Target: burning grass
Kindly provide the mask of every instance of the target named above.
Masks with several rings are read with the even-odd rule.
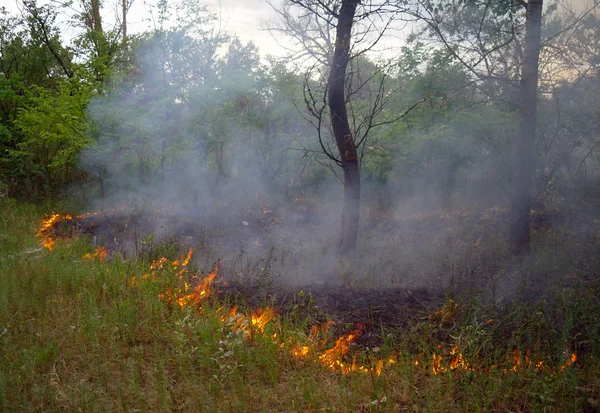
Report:
[[[368,357],[367,365],[357,362],[358,352],[351,350],[351,346],[363,333],[363,326],[358,324],[357,328],[337,338],[332,346],[329,346],[328,334],[330,329],[335,323],[330,321],[312,327],[307,340],[301,341],[298,336],[292,335],[280,341],[281,332],[272,332],[265,337],[266,324],[277,324],[277,317],[274,309],[270,307],[259,308],[246,314],[239,312],[236,305],[227,310],[220,306],[217,311],[221,322],[235,332],[240,332],[251,341],[258,335],[268,338],[281,349],[287,350],[292,357],[310,360],[327,368],[344,374],[359,373],[370,373],[380,377],[385,366],[396,365],[398,358],[397,354],[388,355],[384,358]],[[192,309],[202,316],[204,302],[217,294],[214,283],[219,271],[220,261],[211,273],[204,277],[195,274],[187,275],[187,267],[194,251],[190,249],[186,255],[177,260],[169,261],[165,256],[151,263],[150,272],[143,275],[141,279],[150,282],[157,282],[163,271],[171,272],[181,282],[179,286],[174,288],[170,287],[158,295],[161,300],[171,305]],[[461,352],[459,346],[453,346],[446,357],[448,361],[444,363],[444,357],[436,352],[431,355],[431,371],[435,376],[450,371],[488,372],[499,369],[503,373],[516,373],[525,369],[535,369],[544,374],[553,375],[563,371],[577,361],[577,355],[573,352],[559,368],[550,368],[544,360],[533,356],[528,351],[523,359],[519,350],[515,349],[512,353],[512,358],[507,358],[509,362],[502,365],[493,365],[471,364]],[[449,300],[442,308],[429,314],[428,321],[448,322],[455,317],[459,307],[453,300]],[[129,283],[135,287],[138,283],[135,277]],[[418,368],[421,364],[416,356],[414,366]],[[489,324],[494,320],[489,320],[485,324]],[[319,336],[326,337],[319,340]]]
[[[232,285],[224,284],[222,265],[204,272],[196,268],[191,250],[179,256],[159,254],[150,261],[122,258],[91,247],[82,240],[59,241],[52,252],[23,253],[40,244],[31,225],[36,215],[5,204],[3,210],[13,217],[0,219],[0,271],[0,411],[321,411],[559,411],[593,411],[599,406],[600,381],[597,344],[584,328],[571,329],[600,313],[594,291],[572,295],[566,290],[554,301],[539,307],[515,307],[509,312],[487,312],[463,300],[421,305],[418,314],[401,323],[374,322],[366,317],[328,319],[309,308],[309,293],[297,294],[289,306],[278,302],[248,303],[231,298]],[[345,302],[345,293],[327,294]],[[396,319],[410,313],[402,311],[393,314]],[[418,301],[401,303],[398,295],[397,303],[418,306]],[[358,291],[349,291],[348,296],[357,297]]]

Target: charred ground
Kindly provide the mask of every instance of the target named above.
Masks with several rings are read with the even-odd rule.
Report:
[[[308,330],[327,321],[336,322],[332,330],[338,336],[360,325],[361,333],[355,344],[362,348],[378,348],[388,339],[400,340],[407,332],[421,331],[424,338],[448,347],[455,336],[473,323],[488,334],[497,347],[504,346],[518,330],[532,322],[514,317],[516,308],[529,308],[537,313],[538,347],[556,338],[554,330],[543,331],[545,325],[573,323],[572,328],[580,330],[580,337],[592,337],[595,333],[587,329],[587,318],[577,319],[551,297],[566,292],[581,300],[594,292],[598,262],[593,250],[598,243],[598,229],[592,210],[569,208],[533,212],[535,254],[527,261],[513,261],[501,240],[506,238],[508,213],[506,208],[492,207],[476,212],[463,208],[448,212],[432,211],[399,215],[392,212],[377,214],[367,211],[362,237],[367,246],[350,266],[334,256],[330,247],[310,245],[311,239],[322,240],[314,213],[301,204],[297,214],[280,215],[266,203],[257,202],[240,214],[224,202],[210,205],[195,216],[184,218],[166,208],[125,212],[118,209],[56,221],[48,230],[48,236],[57,237],[87,236],[96,246],[103,245],[109,252],[152,261],[164,255],[175,257],[194,249],[194,268],[212,268],[219,258],[223,263],[219,274],[223,281],[216,290],[218,298],[251,309],[269,307]],[[581,340],[572,344],[581,355],[595,351],[589,340]],[[521,340],[531,340],[527,333]],[[308,277],[300,271],[311,271]],[[406,343],[417,348],[419,343]]]

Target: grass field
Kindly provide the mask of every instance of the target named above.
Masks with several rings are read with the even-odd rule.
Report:
[[[350,336],[357,326],[348,326],[342,338],[315,328],[314,322],[283,313],[259,319],[268,309],[249,309],[238,303],[235,314],[230,311],[234,304],[211,290],[176,303],[214,269],[182,265],[180,252],[166,257],[162,267],[152,266],[157,257],[126,259],[119,256],[99,257],[87,239],[60,240],[51,252],[41,248],[37,234],[42,218],[51,208],[32,206],[3,198],[0,205],[0,410],[8,412],[32,411],[131,412],[189,411],[222,412],[237,411],[264,412],[327,411],[334,412],[407,411],[411,412],[544,411],[597,411],[600,407],[599,319],[598,290],[566,288],[538,303],[511,303],[494,313],[473,301],[460,303],[463,315],[447,325],[455,304],[449,301],[442,309],[403,331],[389,331],[381,326],[381,346],[370,348],[353,344]]]

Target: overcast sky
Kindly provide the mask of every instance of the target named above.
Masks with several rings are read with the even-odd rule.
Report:
[[[263,0],[196,0],[209,6],[210,10],[221,15],[222,28],[231,33],[235,33],[245,42],[252,40],[259,48],[262,55],[273,54],[281,57],[284,53],[270,33],[262,29],[265,22],[276,18],[276,12]],[[130,33],[140,32],[152,27],[149,18],[150,4],[156,4],[158,0],[134,0],[128,16],[128,29]],[[120,8],[120,0],[104,0],[102,14],[105,27],[109,27],[114,24],[117,12]],[[64,9],[64,21],[60,28],[67,39],[74,36],[76,29],[68,27],[68,16],[73,15],[73,10]],[[18,12],[21,0],[0,0],[0,5],[6,7],[13,13]],[[593,0],[565,0],[574,5],[576,9],[582,10]],[[42,3],[54,1],[56,4],[64,0],[38,0]],[[281,4],[284,0],[273,0],[273,4]],[[169,0],[171,4],[178,0]],[[78,4],[79,0],[73,3]]]
[[[262,54],[274,54],[279,55],[283,53],[269,32],[261,29],[263,23],[276,17],[276,12],[263,0],[215,0],[207,1],[197,0],[201,3],[207,4],[212,11],[221,15],[223,29],[229,32],[237,34],[245,43],[250,40],[254,41],[260,49]],[[150,4],[156,4],[158,0],[134,0],[127,17],[128,21],[128,30],[132,33],[144,31],[152,26],[149,17]],[[102,17],[106,27],[110,27],[115,21],[116,9],[120,0],[105,0],[103,6]],[[72,37],[74,29],[70,29],[66,23],[69,16],[73,14],[74,10],[64,8],[64,21],[61,25],[61,30],[66,38]],[[0,0],[0,6],[6,7],[13,13],[18,13],[22,0]],[[53,0],[41,0],[40,3],[47,3]],[[280,4],[282,0],[274,0],[274,4]],[[62,0],[55,0],[55,4]],[[175,0],[169,0],[171,4]]]

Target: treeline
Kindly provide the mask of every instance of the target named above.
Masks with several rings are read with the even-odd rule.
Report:
[[[236,180],[260,181],[264,188],[292,199],[315,196],[332,177],[341,174],[328,152],[335,153],[328,122],[321,123],[321,140],[316,138],[314,115],[327,69],[327,60],[309,59],[295,64],[273,58],[262,59],[256,46],[220,30],[216,16],[193,2],[184,2],[175,8],[163,1],[156,7],[155,29],[134,35],[127,34],[124,21],[109,30],[101,25],[98,2],[92,2],[75,16],[80,34],[67,43],[61,35],[61,8],[25,2],[21,15],[11,15],[3,8],[0,17],[0,190],[8,195],[33,200],[71,194],[106,197],[119,191],[164,184],[200,198],[207,188],[214,191]],[[486,9],[476,2],[460,2],[462,7],[444,8],[444,20],[457,25],[436,28],[426,24],[416,30],[398,56],[379,60],[368,54],[353,56],[346,76],[355,87],[347,100],[355,125],[379,97],[384,104],[373,114],[373,122],[382,124],[365,135],[358,148],[363,185],[367,193],[362,202],[378,201],[391,207],[391,200],[426,194],[448,209],[472,201],[491,203],[505,202],[513,180],[512,142],[517,132],[519,68],[521,64],[524,13],[516,9],[512,15],[487,22]],[[599,108],[600,23],[594,12],[574,15],[553,4],[545,10],[540,59],[537,134],[535,142],[534,195],[539,205],[562,201],[567,191],[581,198],[597,193],[600,163]],[[485,73],[472,69],[480,51],[472,44],[468,33],[476,33],[486,54],[479,63],[489,70]],[[450,49],[440,42],[440,33],[453,42]],[[511,41],[493,48],[510,31]]]

